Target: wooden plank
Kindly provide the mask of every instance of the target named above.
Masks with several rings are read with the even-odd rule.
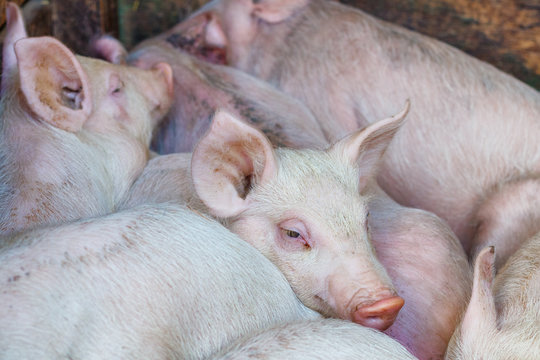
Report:
[[[156,35],[173,26],[177,23],[184,19],[191,13],[202,6],[207,0],[154,0],[150,1],[140,0],[118,0],[119,16],[119,30],[120,40],[129,48],[147,38]]]
[[[103,7],[103,1],[89,0],[51,0],[52,10],[52,15],[53,35],[59,39],[77,54],[85,55],[90,53],[89,44],[93,37],[98,36],[106,32],[104,27],[106,14],[108,10],[107,6]]]

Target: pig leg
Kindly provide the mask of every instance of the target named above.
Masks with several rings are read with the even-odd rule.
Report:
[[[377,195],[370,203],[370,223],[371,236],[379,259],[386,269],[400,296],[404,298],[405,304],[391,327],[384,332],[399,341],[420,359],[441,359],[468,299],[471,283],[471,271],[465,254],[459,242],[446,223],[433,214],[422,210],[402,207],[389,198],[381,189],[375,188]]]
[[[531,178],[504,184],[487,198],[481,205],[477,213],[478,228],[472,246],[471,256],[474,258],[481,249],[490,245],[495,246],[497,250],[496,269],[500,269],[511,255],[520,247],[522,243],[540,230],[540,197],[540,180],[536,178]]]

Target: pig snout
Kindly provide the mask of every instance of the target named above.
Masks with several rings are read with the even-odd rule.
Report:
[[[392,296],[388,298],[380,300],[370,305],[358,307],[352,315],[352,321],[361,325],[383,331],[389,328],[395,320],[400,310],[404,304],[404,300],[398,296]]]
[[[378,271],[374,268],[370,269],[365,269],[360,273],[355,269],[347,269],[347,267],[340,267],[333,275],[328,278],[328,303],[335,311],[340,318],[352,321],[361,325],[383,331],[390,327],[393,323],[404,304],[404,300],[397,294],[384,270]]]

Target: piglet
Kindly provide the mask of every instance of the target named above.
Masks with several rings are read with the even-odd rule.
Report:
[[[280,271],[257,251],[215,221],[196,214],[178,204],[146,205],[101,217],[16,234],[3,239],[5,245],[0,251],[0,358],[7,359],[204,359],[236,339],[279,323],[321,317],[300,303]]]
[[[525,84],[493,67],[439,41],[377,19],[361,11],[335,1],[319,0],[213,0],[177,28],[177,33],[182,34],[186,49],[203,57],[212,49],[221,52],[226,63],[267,81],[305,103],[317,118],[326,136],[333,141],[351,131],[397,111],[397,105],[409,97],[414,105],[406,123],[386,152],[378,178],[380,185],[393,198],[403,205],[430,210],[448,222],[471,258],[484,246],[494,245],[498,248],[497,267],[501,266],[523,241],[540,230],[540,141],[540,93]]]
[[[218,112],[208,134],[201,139],[193,154],[169,154],[153,158],[133,186],[124,206],[129,207],[142,203],[179,202],[202,214],[212,213],[228,227],[271,259],[285,274],[304,303],[328,316],[338,316],[382,329],[390,322],[383,302],[376,306],[365,308],[373,313],[362,319],[363,312],[358,310],[354,317],[339,311],[341,305],[331,292],[339,293],[339,283],[353,282],[352,288],[359,287],[357,295],[376,294],[373,283],[368,283],[372,264],[382,263],[399,295],[405,302],[391,326],[385,331],[421,359],[441,359],[461,313],[465,307],[470,292],[471,274],[467,259],[456,237],[445,223],[432,213],[400,206],[383,192],[374,181],[379,153],[387,144],[402,114],[361,132],[352,134],[326,151],[314,150],[273,149],[266,138],[229,114]],[[349,163],[356,147],[358,157],[356,165]],[[362,235],[361,241],[353,235],[355,231]]]
[[[0,106],[0,234],[7,234],[44,225],[55,224],[108,213],[114,210],[148,161],[148,149],[152,131],[170,107],[172,95],[172,70],[166,63],[157,64],[153,70],[144,70],[131,67],[115,65],[99,60],[76,56],[65,46],[51,37],[27,38],[20,10],[10,2],[7,6],[7,32],[3,50],[2,96]]]

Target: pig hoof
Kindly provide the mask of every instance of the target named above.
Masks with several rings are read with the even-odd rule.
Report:
[[[392,325],[404,303],[404,300],[400,297],[394,296],[376,302],[370,305],[358,308],[353,315],[353,321],[364,326],[383,331],[390,327]]]

